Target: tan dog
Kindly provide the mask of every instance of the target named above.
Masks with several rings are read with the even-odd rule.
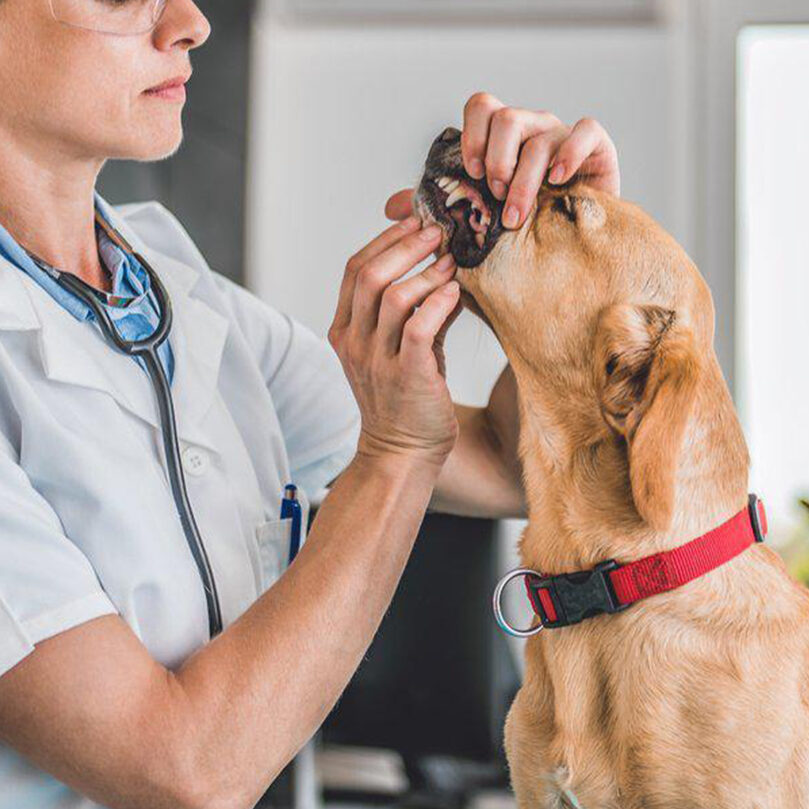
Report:
[[[553,574],[586,569],[612,557],[623,563],[678,546],[714,528],[746,506],[749,454],[713,348],[714,312],[709,289],[681,247],[638,207],[581,185],[540,191],[534,213],[517,233],[499,228],[500,204],[462,169],[457,130],[447,130],[433,145],[417,199],[417,211],[445,227],[444,249],[455,253],[460,284],[499,337],[517,378],[521,419],[520,448],[530,519],[519,545],[523,567]],[[641,601],[618,614],[596,616],[572,626],[542,631],[527,641],[525,679],[507,717],[504,737],[513,786],[520,808],[580,807],[584,809],[796,809],[809,806],[809,594],[789,577],[777,553],[759,543],[718,568],[683,586]]]

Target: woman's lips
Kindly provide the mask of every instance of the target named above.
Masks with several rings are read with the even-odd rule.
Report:
[[[182,84],[178,85],[174,85],[160,89],[150,90],[145,91],[144,95],[163,98],[168,100],[183,101],[186,99],[186,92],[185,85]]]
[[[186,92],[185,83],[188,79],[184,77],[178,77],[148,90],[144,91],[145,95],[162,98],[175,101],[179,100],[184,101],[186,98]]]

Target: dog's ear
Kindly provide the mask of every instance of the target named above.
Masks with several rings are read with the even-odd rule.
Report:
[[[607,308],[600,314],[595,341],[596,380],[602,413],[608,425],[626,439],[632,495],[637,512],[646,523],[657,530],[666,530],[670,525],[674,504],[677,461],[685,429],[696,395],[700,372],[700,362],[691,331],[677,323],[675,312],[661,307],[618,304]]]

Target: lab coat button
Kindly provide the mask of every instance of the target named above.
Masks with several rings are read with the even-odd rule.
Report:
[[[182,460],[184,469],[187,474],[197,477],[205,474],[209,465],[209,457],[207,453],[197,447],[189,446],[182,453]]]

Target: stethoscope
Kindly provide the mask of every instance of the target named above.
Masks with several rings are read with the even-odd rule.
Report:
[[[212,569],[189,501],[180,455],[173,400],[167,375],[158,357],[158,349],[169,335],[172,323],[172,309],[168,294],[160,279],[142,255],[134,251],[125,239],[106,222],[96,210],[96,221],[105,231],[111,240],[140,263],[148,274],[159,307],[159,323],[150,337],[130,342],[122,339],[94,289],[75,275],[58,270],[29,251],[25,250],[35,263],[63,288],[77,296],[93,309],[106,340],[124,354],[143,359],[157,398],[165,453],[171,489],[187,542],[199,572],[205,592],[211,638],[222,631],[221,610]]]

